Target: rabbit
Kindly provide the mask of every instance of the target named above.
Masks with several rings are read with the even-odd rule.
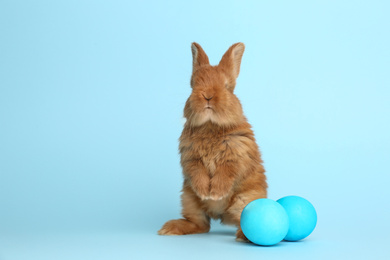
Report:
[[[161,235],[179,235],[205,233],[210,230],[210,218],[220,219],[223,224],[234,225],[238,228],[236,234],[236,241],[249,242],[241,230],[240,223],[241,212],[248,203],[254,200],[267,197],[267,184],[263,162],[250,125],[243,113],[241,103],[234,93],[237,78],[239,74],[241,62],[245,47],[243,43],[233,44],[226,52],[217,66],[211,66],[208,57],[200,45],[194,42],[191,46],[193,61],[193,67],[191,79],[192,92],[185,105],[184,114],[186,121],[179,142],[179,148],[184,179],[181,198],[183,219],[169,220],[157,233]]]

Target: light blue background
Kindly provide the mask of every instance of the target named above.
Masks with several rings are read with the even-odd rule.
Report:
[[[250,259],[389,259],[390,209],[389,205],[390,89],[390,6],[388,1],[71,1],[22,1],[0,0],[0,259],[179,259],[228,257]],[[263,153],[269,185],[269,198],[274,199],[293,194],[303,196],[313,203],[318,213],[318,227],[308,239],[297,243],[281,243],[275,247],[258,247],[233,241],[235,228],[222,226],[215,222],[209,234],[180,237],[162,237],[155,234],[165,221],[179,217],[180,208],[179,197],[182,180],[177,147],[182,125],[182,109],[190,92],[191,54],[189,44],[194,41],[200,43],[208,54],[212,64],[217,64],[223,54],[231,44],[240,41],[247,44],[236,89]]]

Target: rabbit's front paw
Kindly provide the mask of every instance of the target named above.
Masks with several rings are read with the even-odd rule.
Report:
[[[207,190],[203,189],[205,190],[197,190],[196,193],[198,197],[202,200],[206,200],[210,199],[210,194]]]
[[[202,200],[206,200],[210,198],[209,184],[207,183],[199,183],[199,182],[195,184],[197,185],[192,185],[194,191],[198,197]]]
[[[209,199],[219,201],[217,200],[221,200],[225,198],[226,196],[227,198],[228,192],[224,192],[220,190],[218,190],[212,189],[210,193]]]

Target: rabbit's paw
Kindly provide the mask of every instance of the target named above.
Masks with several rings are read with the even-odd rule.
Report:
[[[229,195],[229,192],[225,192],[220,190],[212,189],[210,193],[209,199],[219,201],[217,200],[221,200],[223,199]]]
[[[250,243],[250,241],[248,239],[243,233],[241,229],[239,229],[236,234],[236,241],[239,242],[243,242]]]
[[[164,224],[164,225],[158,232],[159,235],[182,235],[189,234],[204,233],[209,231],[209,226],[206,226],[198,225],[186,219],[179,219],[175,220],[171,220]]]

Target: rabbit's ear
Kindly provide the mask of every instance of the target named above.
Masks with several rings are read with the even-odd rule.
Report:
[[[243,54],[245,49],[245,45],[242,43],[235,43],[229,48],[223,56],[219,64],[219,66],[223,68],[229,75],[230,76],[234,78],[234,81],[238,76],[240,71],[240,67]]]
[[[191,46],[192,53],[193,59],[193,72],[203,65],[209,65],[209,60],[207,55],[199,44],[195,42],[193,42]]]

